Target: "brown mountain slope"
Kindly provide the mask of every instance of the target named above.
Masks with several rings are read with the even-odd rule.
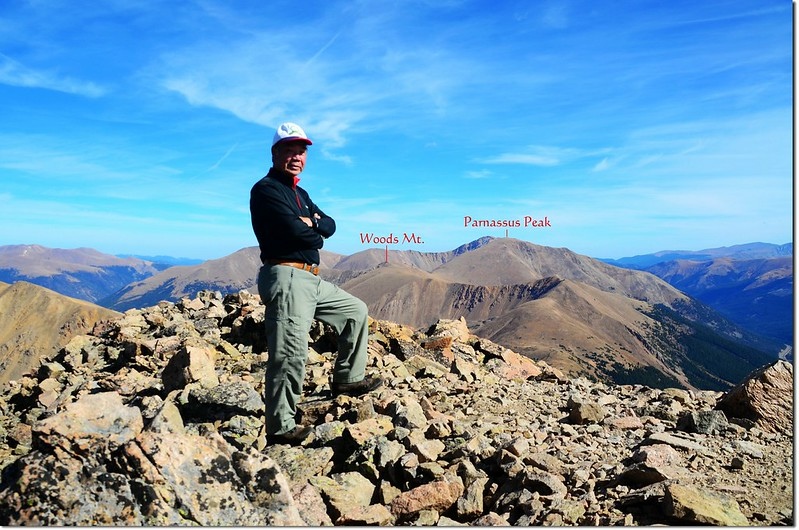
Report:
[[[435,270],[448,262],[458,255],[457,251],[441,252],[423,252],[411,250],[390,250],[386,253],[385,249],[369,249],[351,255],[344,258],[335,265],[336,270],[368,270],[383,264],[405,265],[429,272]]]
[[[464,318],[477,334],[536,359],[541,359],[572,374],[580,374],[602,379],[618,365],[629,367],[651,366],[686,386],[690,386],[678,369],[666,366],[642,339],[658,324],[641,312],[652,307],[648,303],[635,300],[617,293],[609,293],[579,282],[551,277],[526,284],[494,286],[477,286],[443,280],[435,274],[404,266],[387,264],[344,283],[342,287],[367,303],[374,318],[397,321],[418,328],[428,326],[439,318]]]
[[[37,367],[41,359],[56,352],[67,343],[72,336],[89,332],[98,321],[119,317],[119,313],[84,301],[64,296],[34,284],[20,281],[13,284],[0,283],[0,314],[2,318],[0,329],[0,384],[4,384]]]
[[[185,296],[192,296],[201,290],[219,290],[225,292],[233,292],[243,289],[258,292],[256,283],[258,271],[261,266],[259,247],[246,247],[230,255],[204,262],[198,265],[182,266],[175,266],[143,280],[132,284],[103,301],[105,305],[118,310],[125,310],[135,307],[143,307],[154,305],[163,300],[177,300]],[[326,269],[331,269],[342,259],[342,255],[320,250],[321,266]]]
[[[407,266],[388,263],[345,282],[341,287],[365,301],[370,309],[370,314],[379,319],[391,320],[417,328],[429,326],[440,318],[455,319],[463,317],[471,324],[498,316],[530,300],[537,298],[559,281],[554,277],[527,284],[504,286],[478,286],[444,280],[431,273]]]
[[[452,298],[452,284],[437,278],[425,271],[405,265],[384,264],[343,283],[342,288],[364,301],[369,308],[370,313],[374,318],[389,319],[388,314],[397,321],[416,327],[427,326],[441,318],[449,318],[444,308]]]
[[[663,303],[670,306],[676,301],[687,301],[687,297],[664,281],[650,274],[612,266],[595,259],[575,253],[565,248],[546,247],[511,238],[496,239],[470,252],[459,255],[433,271],[438,278],[476,285],[503,285],[528,283],[552,276],[581,282],[607,292],[616,292],[635,299],[655,303]]]
[[[541,359],[570,373],[587,375],[602,379],[622,368],[631,369],[650,366],[687,387],[691,386],[677,364],[664,363],[649,340],[653,329],[658,329],[659,324],[644,313],[652,306],[618,294],[604,292],[591,286],[564,279],[536,299],[522,303],[510,310],[491,317],[475,326],[474,332],[535,359]]]
[[[129,285],[114,297],[109,306],[122,311],[134,307],[144,307],[156,304],[162,300],[175,300],[195,293],[204,289],[234,292],[243,289],[254,289],[257,272],[261,264],[258,247],[248,247],[222,258],[207,261],[197,265],[172,267],[142,281]]]

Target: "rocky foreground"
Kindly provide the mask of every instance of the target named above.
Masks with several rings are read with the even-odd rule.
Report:
[[[728,393],[611,385],[564,377],[559,371],[470,334],[463,321],[440,321],[424,333],[382,321],[371,322],[369,371],[386,377],[386,387],[362,398],[331,397],[328,385],[334,341],[322,325],[313,328],[301,421],[315,425],[315,434],[306,446],[266,445],[263,422],[264,310],[259,298],[246,292],[225,296],[205,291],[196,298],[126,312],[121,318],[96,327],[92,334],[78,336],[36,371],[8,384],[0,396],[0,467],[0,525],[483,525],[793,525],[793,365],[780,361],[762,369]]]

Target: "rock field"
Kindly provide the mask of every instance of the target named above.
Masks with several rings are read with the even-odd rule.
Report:
[[[90,335],[79,335],[34,372],[9,383],[0,394],[0,525],[236,525],[347,525],[486,526],[509,525],[589,526],[593,525],[793,525],[793,365],[777,360],[726,393],[633,385],[615,386],[572,377],[471,334],[464,321],[440,321],[422,331],[383,321],[371,321],[369,372],[386,379],[385,387],[367,396],[330,398],[329,379],[335,345],[333,334],[318,322],[309,334],[310,352],[300,420],[316,427],[306,446],[267,445],[263,424],[264,308],[259,298],[244,291],[227,297],[207,290],[194,298],[126,312],[121,318],[97,325]]]

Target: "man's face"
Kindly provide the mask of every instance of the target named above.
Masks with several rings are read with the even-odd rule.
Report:
[[[305,143],[288,141],[277,144],[273,158],[273,166],[276,168],[296,177],[303,171],[306,160],[307,152],[307,147]]]

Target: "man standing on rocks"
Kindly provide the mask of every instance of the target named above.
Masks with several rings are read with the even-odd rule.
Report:
[[[333,395],[360,395],[379,388],[383,383],[381,378],[365,378],[368,334],[368,314],[366,305],[362,301],[319,277],[319,252],[325,239],[333,235],[336,228],[335,221],[314,204],[305,190],[298,186],[299,176],[305,167],[308,146],[313,144],[301,127],[293,123],[284,123],[277,128],[272,144],[272,166],[266,175],[253,186],[250,196],[250,210],[253,229],[259,244],[262,266],[258,275],[258,290],[267,310],[265,315],[268,354],[265,387],[266,425],[269,443],[299,444],[313,432],[313,427],[296,424],[295,417],[302,392],[308,349],[307,336],[314,318],[331,325],[338,334],[338,354],[333,368],[331,388]]]

